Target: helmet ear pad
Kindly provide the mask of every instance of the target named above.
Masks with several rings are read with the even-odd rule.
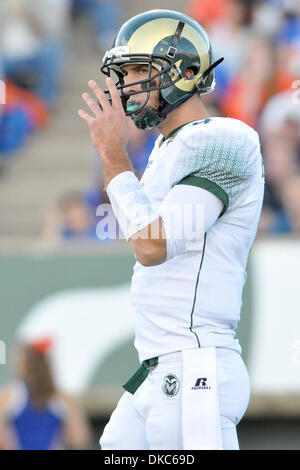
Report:
[[[191,68],[194,72],[194,76],[198,74],[201,66],[199,54],[195,47],[189,40],[184,37],[181,37],[176,45],[177,51],[173,59],[174,67],[163,75],[161,82],[161,85],[170,83],[170,86],[161,90],[162,97],[168,104],[174,104],[191,92],[195,86],[195,84],[188,81],[194,79],[195,77],[188,79],[183,78],[172,86],[172,81],[178,77],[178,73],[176,70],[176,65],[181,71],[183,77],[187,70]],[[172,44],[173,38],[170,36],[161,40],[154,49],[153,53],[155,54],[168,55],[168,51]]]

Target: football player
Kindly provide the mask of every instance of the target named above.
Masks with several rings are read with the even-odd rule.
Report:
[[[102,68],[108,89],[103,91],[93,79],[88,83],[92,93],[84,93],[83,98],[90,111],[79,110],[79,115],[88,124],[92,142],[102,161],[106,190],[124,235],[133,248],[137,260],[134,270],[131,293],[135,319],[135,345],[142,365],[124,386],[125,390],[100,440],[102,449],[239,449],[236,427],[247,409],[249,397],[249,377],[241,355],[241,348],[235,334],[239,319],[247,258],[256,233],[263,199],[264,175],[258,135],[251,127],[236,119],[208,116],[200,95],[214,90],[214,69],[223,59],[213,63],[210,41],[205,31],[195,20],[184,14],[167,10],[153,10],[135,16],[122,26],[111,50],[106,52]],[[156,127],[160,132],[141,181],[136,178],[126,153],[128,133],[126,116],[130,116],[138,128],[146,130]]]

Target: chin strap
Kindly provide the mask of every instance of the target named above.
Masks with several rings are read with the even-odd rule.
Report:
[[[153,109],[155,108],[149,107],[142,114],[138,115],[134,115],[134,114],[130,116],[133,120],[137,128],[145,130],[149,130],[158,125],[165,119],[158,110]]]

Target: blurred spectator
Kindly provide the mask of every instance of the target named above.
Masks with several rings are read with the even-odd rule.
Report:
[[[282,15],[282,9],[281,0],[268,0],[262,1],[256,3],[255,9],[253,12],[253,24],[255,29],[259,34],[263,34],[269,38],[273,36],[278,30],[281,21]]]
[[[283,72],[286,71],[291,75],[299,77],[300,73],[300,11],[299,2],[296,7],[296,2],[290,2],[290,6],[286,6],[284,15],[282,15],[281,23],[275,35],[275,39],[278,49],[278,55],[283,65]]]
[[[243,69],[239,71],[231,81],[225,93],[220,99],[221,108],[224,115],[241,120],[254,128],[258,127],[259,116],[265,104],[270,97],[277,89],[273,54],[271,45],[268,41],[260,39],[254,42],[245,57],[247,66]]]
[[[48,356],[48,351],[51,346],[49,339],[43,339],[32,344],[19,346],[17,353],[16,368],[17,381],[1,392],[0,397],[0,450],[47,450],[71,448],[85,448],[89,443],[89,429],[83,414],[74,399],[59,392],[55,387]]]
[[[272,226],[274,222],[276,214],[274,210],[267,206],[263,206],[262,209],[260,218],[257,232],[259,233],[257,234],[266,234],[271,232]]]
[[[274,132],[265,125],[262,140],[266,179],[264,203],[259,229],[260,232],[273,233],[296,231],[296,224],[295,219],[297,220],[297,203],[295,200],[296,208],[290,203],[290,199],[286,196],[285,187],[291,179],[293,186],[295,186],[293,177],[300,172],[300,130],[299,119],[295,119],[293,115],[285,114],[283,109],[283,114],[287,120],[282,121],[280,128],[276,119],[276,113],[274,116]],[[294,181],[299,182],[299,178]],[[296,190],[293,194],[296,195]]]
[[[268,100],[260,116],[259,129],[262,135],[265,136],[272,132],[276,132],[283,128],[286,122],[294,122],[298,129],[297,138],[299,138],[300,132],[300,82],[299,80],[298,90],[292,88],[274,95]]]
[[[300,236],[300,172],[298,172],[282,180],[280,191],[282,205],[283,209],[277,211],[270,229],[270,233],[296,233]]]
[[[42,237],[43,241],[50,244],[66,240],[77,241],[97,241],[96,226],[98,220],[96,220],[96,211],[92,209],[80,192],[72,192],[64,195],[58,202],[57,207],[51,207],[46,210],[45,217],[45,225]]]
[[[195,17],[206,29],[211,39],[214,57],[216,59],[223,56],[225,60],[215,71],[218,87],[217,91],[221,96],[237,73],[248,65],[245,58],[249,50],[254,39],[251,24],[255,0],[219,0],[215,2],[204,0],[197,0],[188,5],[188,13]]]
[[[73,8],[73,18],[75,19],[82,14],[85,13],[89,15],[92,22],[98,46],[102,50],[110,49],[112,46],[117,29],[118,30],[120,23],[120,2],[113,0],[72,0]]]
[[[67,28],[67,20],[69,13],[69,0],[14,0],[1,0],[0,7],[0,49],[3,55],[5,74],[23,88],[33,91],[49,105],[53,104],[58,91],[60,80],[63,51],[63,42],[62,38]]]
[[[190,0],[187,4],[186,9],[187,13],[202,25],[205,29],[209,30],[211,24],[222,21],[226,21],[230,18],[231,0],[216,0],[212,2],[211,0]]]
[[[264,165],[265,165],[266,179],[265,204],[275,209],[280,208],[280,186],[282,181],[297,171],[300,167],[298,159],[298,149],[297,145],[298,141],[293,141],[289,136],[288,126],[284,129],[270,134],[263,141]]]
[[[49,120],[49,113],[42,100],[27,91],[20,88],[10,81],[6,82],[6,102],[2,118],[0,122],[0,154],[6,155],[20,148],[25,142],[33,130],[44,128]]]
[[[282,180],[287,178],[291,175],[300,170],[300,107],[297,103],[298,98],[295,94],[295,90],[291,89],[275,95],[268,101],[261,115],[259,129],[260,128],[266,175],[266,183],[264,205],[274,209],[280,209],[281,205],[279,193]]]

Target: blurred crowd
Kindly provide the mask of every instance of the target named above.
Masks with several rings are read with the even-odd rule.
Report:
[[[242,120],[256,129],[260,134],[266,174],[266,188],[263,210],[259,229],[260,233],[300,233],[300,4],[299,0],[188,0],[186,4],[186,12],[204,26],[210,36],[213,47],[214,58],[225,57],[224,61],[216,70],[217,91],[203,98],[211,116],[228,116]],[[0,77],[6,84],[6,104],[1,106],[0,98],[0,162],[22,147],[32,132],[46,127],[55,109],[62,79],[64,58],[68,51],[66,44],[66,32],[83,15],[89,16],[91,25],[100,54],[111,46],[115,33],[121,22],[121,2],[109,0],[11,0],[0,0]],[[96,240],[96,207],[103,202],[107,202],[102,182],[99,158],[95,154],[95,165],[92,169],[93,182],[84,194],[75,191],[62,196],[55,209],[47,212],[44,235],[45,240],[61,239]],[[147,133],[138,130],[131,124],[130,131],[129,156],[138,175],[143,173],[156,136],[155,132]]]
[[[227,116],[242,120],[257,130],[260,135],[265,168],[266,186],[263,209],[259,229],[260,233],[300,233],[300,4],[299,0],[210,0],[190,0],[187,5],[187,12],[206,28],[212,42],[215,59],[224,56],[225,60],[216,70],[216,92],[208,96],[205,101],[212,115]]]
[[[1,0],[0,5],[0,80],[5,81],[6,88],[5,107],[3,89],[0,98],[0,160],[21,148],[33,131],[44,128],[49,122],[51,115],[54,111],[61,81],[65,56],[68,52],[67,37],[71,25],[81,14],[89,14],[95,32],[97,43],[104,49],[112,42],[115,31],[119,23],[119,10],[117,1],[101,0],[38,0]]]

